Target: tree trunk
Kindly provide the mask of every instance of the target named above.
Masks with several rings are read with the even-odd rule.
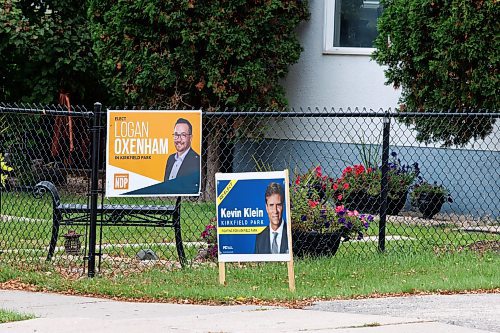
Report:
[[[74,150],[74,140],[73,121],[71,116],[55,116],[55,122],[53,136],[51,147],[51,153],[54,158],[60,156],[58,155],[63,155],[62,159],[65,166],[68,167],[72,165],[71,156]],[[69,94],[61,91],[60,90],[58,104],[64,106],[71,113],[71,106],[69,96]],[[61,147],[61,139],[68,140],[68,147]],[[67,150],[64,148],[69,148]]]

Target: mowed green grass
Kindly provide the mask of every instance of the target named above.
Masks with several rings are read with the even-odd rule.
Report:
[[[252,263],[242,264],[232,263],[226,264],[226,285],[220,285],[218,281],[218,268],[216,264],[202,264],[190,266],[183,269],[167,269],[155,268],[141,272],[89,278],[69,278],[65,275],[57,273],[50,264],[41,269],[18,268],[14,265],[0,264],[0,282],[15,280],[37,286],[40,290],[53,291],[70,291],[77,293],[137,299],[172,300],[186,299],[196,302],[214,302],[222,303],[271,301],[269,302],[287,302],[295,300],[351,298],[363,296],[444,292],[457,292],[477,290],[488,291],[497,291],[500,286],[500,257],[498,253],[488,252],[479,254],[466,250],[446,252],[436,254],[431,251],[410,251],[403,253],[397,249],[389,248],[386,253],[367,252],[356,252],[342,246],[334,257],[297,259],[294,263],[295,271],[296,292],[291,292],[288,287],[287,267],[285,263]]]
[[[183,269],[161,263],[147,269],[137,269],[138,261],[133,261],[136,253],[142,248],[150,248],[163,259],[176,260],[173,231],[169,228],[121,227],[97,229],[99,238],[102,234],[103,252],[112,258],[129,258],[115,265],[111,260],[103,258],[102,271],[93,279],[85,278],[83,256],[67,257],[62,251],[63,237],[58,240],[59,249],[51,263],[44,261],[52,224],[52,203],[50,198],[35,199],[27,193],[2,193],[1,214],[5,217],[0,226],[0,282],[15,280],[37,286],[40,290],[71,291],[82,294],[89,293],[115,297],[148,298],[161,300],[188,299],[195,301],[215,301],[220,303],[266,301],[274,302],[309,299],[329,299],[388,294],[475,290],[497,290],[500,286],[500,255],[496,252],[474,253],[467,246],[479,241],[498,240],[498,235],[483,233],[466,233],[452,226],[430,226],[387,223],[386,235],[405,236],[409,239],[395,241],[387,240],[385,253],[378,253],[376,240],[343,242],[334,257],[295,259],[296,293],[288,290],[287,266],[283,263],[267,263],[227,264],[225,287],[218,283],[218,268],[216,264],[202,263],[192,260],[196,256],[201,232],[215,214],[215,205],[184,201],[182,205],[182,233],[189,264]],[[84,235],[88,231],[82,226],[61,226],[60,236],[72,229]],[[159,204],[158,200],[141,199],[120,203],[137,204]],[[373,223],[367,234],[373,236],[378,234],[378,223]],[[86,197],[75,197],[67,201],[85,203]]]

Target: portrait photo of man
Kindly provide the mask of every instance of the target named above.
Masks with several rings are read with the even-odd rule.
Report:
[[[184,118],[180,118],[175,122],[173,137],[176,152],[168,157],[165,170],[164,182],[168,183],[169,181],[174,187],[182,186],[189,193],[199,190],[200,174],[200,155],[193,150],[191,146],[193,133],[192,132],[192,126],[190,122]]]
[[[285,196],[283,186],[277,183],[273,182],[267,186],[265,193],[265,199],[266,211],[269,218],[269,225],[260,233],[256,235],[255,252],[257,254],[269,254],[288,253],[288,246],[287,225],[283,218],[283,212],[285,205]]]

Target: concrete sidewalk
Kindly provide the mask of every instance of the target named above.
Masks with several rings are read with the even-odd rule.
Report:
[[[244,306],[216,306],[120,302],[112,300],[45,293],[35,293],[20,291],[0,291],[0,308],[37,315],[36,319],[12,323],[0,324],[0,332],[74,333],[101,332],[145,332],[149,333],[166,332],[296,332],[312,331],[342,333],[347,332],[365,333],[418,332],[440,333],[445,332],[455,333],[470,332],[498,332],[499,328],[491,330],[482,330],[464,326],[451,325],[440,320],[426,318],[420,313],[415,319],[411,315],[415,311],[399,312],[390,315],[365,313],[377,311],[372,306],[361,310],[341,302],[359,302],[347,301],[331,302],[320,302],[310,309],[299,310],[274,307]],[[499,317],[498,308],[500,301],[500,294],[489,294],[485,303],[479,306]],[[435,312],[446,311],[445,303],[435,304]],[[401,299],[411,305],[413,297],[392,299],[396,302]],[[452,311],[457,312],[462,310],[452,306]],[[360,302],[373,300],[358,300]]]

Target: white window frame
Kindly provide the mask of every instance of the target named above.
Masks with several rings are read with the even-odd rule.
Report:
[[[340,19],[340,10],[337,11],[335,7],[336,5],[336,0],[324,0],[324,9],[325,17],[323,33],[324,38],[323,47],[323,54],[351,55],[370,56],[375,50],[375,48],[351,47],[342,47],[334,46],[334,33],[339,31]]]

